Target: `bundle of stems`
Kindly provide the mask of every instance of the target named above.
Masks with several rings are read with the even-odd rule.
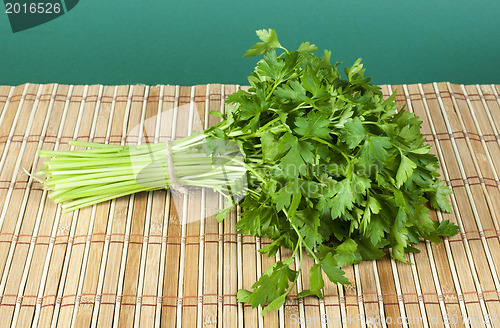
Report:
[[[225,143],[224,153],[215,155],[213,145],[204,133],[199,133],[188,137],[170,142],[139,145],[115,145],[76,141],[71,141],[70,145],[89,148],[81,150],[63,151],[39,150],[39,157],[50,157],[36,175],[45,177],[43,179],[37,178],[50,193],[49,197],[56,203],[62,203],[63,212],[67,212],[91,205],[138,192],[172,188],[179,192],[185,192],[187,187],[210,188],[229,198],[235,193],[240,194],[245,192],[244,180],[247,169],[237,145]],[[237,191],[234,186],[237,181],[239,187]]]

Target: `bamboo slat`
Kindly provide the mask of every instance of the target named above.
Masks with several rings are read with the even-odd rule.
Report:
[[[313,297],[294,298],[300,291],[309,287],[308,273],[314,261],[308,257],[303,260],[303,274],[281,310],[260,316],[262,309],[236,302],[238,288],[250,288],[259,276],[277,260],[289,257],[291,251],[283,249],[271,258],[255,251],[269,244],[270,240],[236,234],[236,223],[242,209],[234,208],[222,224],[215,220],[215,213],[225,205],[219,195],[207,190],[190,191],[185,194],[167,191],[139,193],[65,214],[49,199],[39,183],[24,173],[40,171],[43,163],[37,156],[38,149],[70,150],[69,140],[103,142],[113,144],[139,144],[169,141],[215,125],[220,119],[207,115],[210,110],[225,111],[225,99],[240,86],[215,84],[186,87],[170,85],[147,86],[143,85],[124,86],[36,84],[0,87],[0,216],[0,316],[5,327],[129,327],[407,327],[500,327],[500,85],[458,85],[446,83],[381,86],[385,97],[397,90],[398,110],[404,106],[422,119],[422,131],[441,164],[440,174],[455,193],[450,196],[453,214],[430,212],[435,220],[449,220],[459,225],[461,233],[438,244],[424,242],[417,246],[421,253],[406,255],[411,265],[386,258],[343,268],[352,285],[333,285],[325,275],[324,300]]]
[[[81,272],[77,297],[77,301],[73,314],[72,325],[78,326],[90,322],[95,326],[96,322],[100,325],[110,325],[116,297],[117,279],[120,268],[119,263],[121,256],[122,246],[121,242],[124,238],[124,225],[126,224],[128,196],[110,203],[97,205],[105,214],[107,210],[110,216],[104,229],[101,224],[97,223],[95,228],[99,230],[98,234],[93,233],[90,246],[86,252],[88,263],[97,263],[91,267]],[[104,89],[104,96],[100,104],[109,111],[109,116],[105,138],[110,144],[124,144],[126,136],[126,125],[130,104],[128,95],[129,87],[119,87],[111,88]],[[98,279],[94,307],[88,296],[88,284],[96,275]],[[101,259],[95,259],[93,254],[102,253]],[[111,281],[106,278],[111,278]]]
[[[216,193],[209,191],[204,192],[205,213],[201,220],[200,233],[200,274],[202,273],[198,286],[198,294],[201,298],[202,310],[198,317],[197,326],[208,327],[213,328],[217,327],[217,319],[220,307],[218,302],[221,286],[219,282],[219,267],[222,263],[219,254],[219,248],[222,252],[218,242],[222,240],[222,236],[219,231],[222,226],[214,219],[219,205],[219,197]],[[207,111],[211,109],[220,111],[223,109],[222,100],[222,85],[208,85],[206,93],[205,114],[204,127],[208,127],[213,125],[221,120],[213,116],[207,116]]]
[[[66,323],[72,321],[78,287],[79,279],[74,279],[71,277],[79,277],[82,270],[84,271],[88,262],[85,257],[90,245],[90,240],[93,230],[92,230],[96,212],[94,207],[80,210],[70,232],[68,243],[65,255],[65,260],[61,277],[60,285],[65,287],[58,288],[57,295],[57,300],[52,319],[52,326],[62,326]],[[97,129],[97,123],[102,116],[101,120],[106,118],[106,113],[101,113],[100,100],[102,97],[102,86],[90,86],[83,96],[82,106],[84,106],[82,117],[88,117],[92,119],[81,119],[79,133],[83,137],[81,140],[88,141],[94,140],[97,132],[98,137],[102,130]],[[62,297],[67,295],[71,297]]]
[[[141,298],[140,306],[136,307],[135,319],[140,325],[150,327],[154,326],[156,306],[157,302],[156,297],[156,292],[158,289],[158,284],[159,262],[162,242],[166,192],[164,191],[158,193],[148,193],[148,206],[146,216],[149,220],[149,230],[143,241],[141,259],[141,268],[138,286]],[[145,140],[146,143],[158,142],[160,137],[160,127],[162,108],[161,97],[164,91],[162,87],[150,87],[144,126]],[[147,222],[144,229],[148,229]]]
[[[421,290],[419,297],[419,303],[423,305],[421,312],[425,314],[427,322],[437,317],[441,327],[443,326],[445,315],[455,317],[460,315],[460,310],[456,303],[455,290],[453,283],[453,278],[452,270],[455,268],[453,262],[449,262],[450,266],[445,265],[448,260],[445,249],[447,242],[436,245],[427,242],[418,246],[422,253],[413,255],[412,263],[415,263],[417,273],[414,273],[415,281],[419,283]],[[409,110],[416,113],[423,120],[422,131],[424,135],[429,141],[429,136],[434,136],[433,131],[433,126],[429,126],[428,121],[422,113],[425,109],[426,104],[423,94],[421,94],[417,85],[408,86],[404,85],[402,89]],[[431,216],[436,219],[435,213],[431,211]],[[436,155],[436,146],[431,150]]]

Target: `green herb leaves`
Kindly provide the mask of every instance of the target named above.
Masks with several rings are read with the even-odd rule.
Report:
[[[242,204],[243,214],[237,226],[239,232],[271,238],[273,242],[259,251],[273,256],[283,247],[295,250],[290,258],[276,263],[252,286],[253,291],[239,291],[238,300],[265,307],[263,314],[270,309],[276,310],[282,305],[297,279],[301,266],[304,250],[314,261],[309,274],[310,288],[299,293],[299,297],[313,295],[321,297],[324,284],[322,272],[334,283],[349,284],[341,267],[368,259],[377,259],[385,255],[384,248],[391,248],[393,258],[406,261],[404,254],[415,249],[411,246],[424,237],[438,243],[441,236],[450,236],[458,231],[456,226],[447,221],[437,223],[430,218],[430,211],[424,206],[428,201],[433,208],[448,212],[452,210],[447,197],[452,192],[438,177],[438,159],[430,153],[420,131],[420,120],[413,114],[404,110],[396,112],[395,94],[384,100],[380,88],[369,83],[360,60],[344,70],[346,78],[342,78],[337,69],[338,63],[330,65],[330,52],[326,51],[321,58],[311,53],[318,49],[309,43],[303,43],[297,51],[288,51],[279,42],[274,30],[261,30],[256,32],[261,41],[246,52],[245,56],[264,55],[249,78],[251,88],[247,91],[239,91],[229,97],[231,122],[221,123],[225,138],[237,140],[247,161],[259,173],[259,177],[249,173],[249,189],[255,191],[246,196]],[[298,258],[298,269],[293,265]]]
[[[263,42],[259,42],[246,52],[245,57],[258,56],[256,55],[264,54],[270,51],[282,47],[278,40],[275,30],[269,30],[258,30],[256,33]]]
[[[312,144],[308,141],[300,140],[295,136],[287,132],[283,136],[279,145],[278,148],[279,153],[285,154],[281,159],[280,163],[282,167],[284,172],[291,172],[292,176],[296,176],[295,170],[298,170],[300,173],[305,174],[307,168],[306,163],[312,163],[314,156],[312,150],[314,149]]]
[[[305,137],[309,137],[313,138],[315,137],[328,140],[330,139],[330,134],[331,130],[329,129],[330,121],[326,114],[311,111],[304,117],[297,117],[295,120],[295,124],[296,128],[293,130],[299,135]]]

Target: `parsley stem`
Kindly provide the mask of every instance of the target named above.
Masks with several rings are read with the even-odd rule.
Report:
[[[349,162],[350,162],[350,158],[337,146],[323,139],[313,136],[311,139],[324,144],[342,154],[345,159]]]
[[[302,247],[302,242],[299,241],[297,244],[296,248],[291,258],[295,258],[296,256],[295,254],[298,247],[299,251],[299,266],[297,272],[297,273],[292,284],[288,290],[285,294],[285,297],[289,294],[297,282],[302,268],[302,262],[303,256]]]
[[[304,244],[304,246],[306,249],[316,261],[320,262],[320,261],[313,251],[309,248],[305,242],[303,242],[303,238],[298,228],[291,220],[286,209],[282,209],[285,214],[290,224],[297,234],[297,235],[299,239],[299,243]]]
[[[265,100],[266,101],[270,100],[269,99],[272,95],[279,83],[281,83],[281,81],[277,82],[279,81],[275,81],[275,82],[270,92],[267,96]]]
[[[281,46],[279,47],[282,49],[287,53],[289,53],[289,52],[285,47]]]
[[[252,133],[246,134],[246,133],[241,131],[241,130],[230,132],[227,136],[232,138],[234,137],[238,137],[242,139],[248,139],[257,137],[261,137],[265,132],[269,131],[273,133],[278,133],[287,131],[286,127],[282,124],[271,127],[266,130],[268,131],[258,131],[254,133]]]
[[[280,117],[276,117],[276,118],[272,120],[260,128],[257,132],[258,133],[260,133],[268,129],[268,127],[275,123],[276,122],[280,120]]]
[[[236,159],[233,159],[233,162],[237,164],[239,164],[243,166],[252,173],[260,180],[266,185],[267,185],[267,182],[262,175],[258,173],[255,169],[246,163]]]

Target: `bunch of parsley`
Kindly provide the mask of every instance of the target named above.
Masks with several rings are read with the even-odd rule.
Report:
[[[450,213],[451,209],[447,196],[452,192],[439,178],[437,158],[431,154],[420,131],[421,121],[406,110],[396,111],[395,94],[384,100],[380,88],[369,83],[360,60],[345,69],[345,78],[338,71],[338,63],[331,65],[329,50],[319,57],[312,54],[318,49],[308,42],[301,44],[297,51],[289,51],[280,45],[274,30],[258,30],[261,41],[247,51],[246,56],[264,55],[249,78],[251,88],[247,91],[241,90],[229,96],[227,113],[211,112],[222,118],[222,122],[202,132],[172,142],[131,146],[106,145],[73,141],[72,145],[92,148],[75,151],[39,151],[40,157],[51,157],[39,174],[45,189],[52,190],[50,197],[68,211],[137,192],[172,187],[179,185],[206,187],[219,191],[229,199],[241,198],[242,215],[237,224],[238,232],[271,239],[272,243],[258,251],[273,256],[283,247],[293,250],[291,256],[270,266],[252,287],[254,291],[238,290],[238,300],[251,303],[252,307],[267,305],[262,313],[280,308],[297,281],[304,253],[312,257],[315,261],[309,273],[310,289],[300,292],[299,297],[310,295],[322,297],[323,271],[332,283],[349,284],[341,267],[365,260],[379,259],[385,255],[383,249],[388,248],[393,258],[406,262],[405,253],[417,251],[413,246],[423,238],[439,243],[441,236],[452,236],[458,232],[458,227],[448,221],[439,223],[431,219],[427,203],[435,209]],[[223,219],[230,207],[217,214],[218,221]],[[292,264],[298,259],[298,271]]]
[[[360,60],[345,69],[345,79],[339,73],[338,64],[330,64],[330,52],[325,50],[322,57],[315,56],[316,47],[308,42],[301,44],[297,51],[289,51],[279,44],[275,30],[258,30],[257,35],[262,40],[246,52],[245,56],[264,55],[249,78],[251,89],[238,91],[227,98],[229,108],[222,123],[208,130],[209,138],[232,140],[239,144],[246,162],[250,166],[248,192],[241,204],[243,212],[237,226],[238,232],[271,239],[272,243],[258,251],[274,256],[282,246],[294,250],[290,258],[277,262],[267,269],[252,287],[254,291],[238,290],[238,300],[251,303],[252,307],[268,304],[262,314],[280,307],[297,281],[299,273],[292,264],[296,257],[301,265],[304,251],[315,260],[309,274],[310,289],[302,291],[298,296],[316,295],[322,297],[323,280],[321,270],[334,283],[349,284],[341,267],[367,260],[379,259],[385,255],[384,248],[389,248],[391,256],[406,263],[405,253],[417,251],[411,245],[419,243],[422,237],[438,244],[441,236],[452,236],[458,232],[458,227],[448,221],[439,223],[431,219],[427,203],[434,209],[450,212],[451,208],[447,196],[452,192],[438,177],[438,162],[420,132],[421,123],[415,115],[405,110],[397,111],[394,94],[384,100],[380,88],[369,83],[370,79],[363,76],[364,70]]]

